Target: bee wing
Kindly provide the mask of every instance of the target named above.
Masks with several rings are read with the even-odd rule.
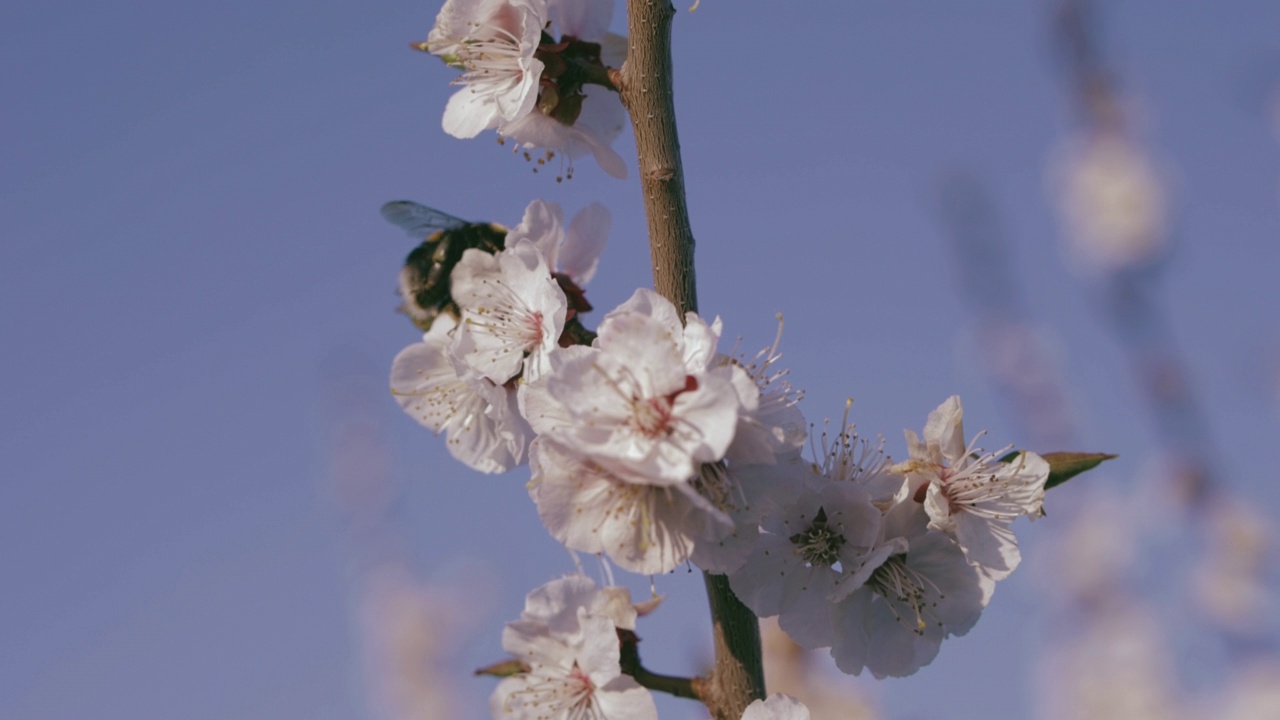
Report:
[[[382,206],[381,214],[387,221],[403,229],[411,236],[420,240],[426,238],[436,231],[455,229],[469,225],[467,221],[411,201],[391,201]]]

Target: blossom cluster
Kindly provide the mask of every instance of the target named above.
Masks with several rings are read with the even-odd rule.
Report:
[[[896,465],[883,452],[882,445],[859,437],[851,424],[823,443],[822,463],[776,466],[773,486],[791,488],[762,523],[760,539],[744,567],[729,574],[731,586],[742,602],[761,616],[778,616],[780,626],[796,643],[811,649],[828,647],[839,669],[857,675],[865,668],[877,677],[909,675],[934,659],[944,638],[968,632],[992,596],[995,582],[1011,573],[1021,558],[1010,526],[1016,517],[1040,515],[1049,465],[1035,453],[1022,453],[1002,463],[1006,450],[986,454],[964,441],[960,400],[953,396],[930,414],[922,439],[907,430],[910,459]]]
[[[406,347],[394,360],[391,375],[392,392],[406,412],[437,434],[446,433],[449,452],[471,468],[488,473],[503,472],[524,463],[532,431],[519,411],[516,388],[520,379],[535,380],[548,368],[551,356],[576,314],[590,309],[583,287],[592,279],[608,233],[609,213],[601,206],[593,204],[578,214],[566,230],[559,205],[534,200],[526,210],[522,222],[505,234],[505,248],[493,254],[477,247],[467,249],[449,274],[450,307],[456,310],[435,316],[421,342]]]
[[[566,226],[559,206],[538,199],[510,231],[494,226],[473,238],[477,225],[397,220],[407,203],[392,203],[389,219],[409,229],[440,227],[420,248],[405,285],[406,306],[431,305],[413,317],[426,335],[395,357],[391,390],[405,411],[446,440],[451,455],[482,473],[500,473],[528,464],[528,492],[549,534],[572,551],[595,554],[630,572],[657,576],[687,564],[727,577],[734,594],[759,617],[777,616],[780,628],[804,648],[827,648],[843,672],[881,677],[910,675],[934,659],[944,638],[969,632],[992,597],[995,585],[1021,562],[1012,522],[1041,514],[1049,464],[1033,452],[984,451],[964,435],[960,400],[952,396],[929,415],[922,436],[907,430],[907,460],[894,463],[882,446],[861,437],[847,419],[806,458],[807,424],[780,360],[779,340],[752,358],[720,351],[723,322],[680,310],[652,290],[639,289],[589,330],[581,317],[593,309],[585,295],[610,229],[607,210],[592,204]],[[609,145],[622,130],[625,115],[609,72],[625,59],[626,40],[607,34],[613,0],[447,0],[425,42],[416,46],[461,71],[442,120],[446,132],[465,139],[491,129],[523,148],[574,158],[590,152],[606,173],[623,178],[627,168]],[[625,592],[577,576],[551,582],[529,595],[522,618],[507,625],[502,642],[522,668],[500,683],[490,703],[495,718],[655,718],[653,699],[621,666],[620,639],[634,628],[637,613]],[[748,707],[744,720],[808,718],[808,710],[790,698],[776,696]]]
[[[503,647],[525,664],[526,669],[501,681],[489,699],[492,717],[516,720],[542,720],[546,718],[611,718],[619,720],[656,720],[657,712],[651,693],[621,671],[618,630],[634,630],[637,613],[625,588],[613,587],[599,588],[585,576],[571,576],[548,583],[529,594],[521,618],[507,624],[502,637]]]
[[[551,581],[529,593],[520,618],[505,625],[501,644],[521,662],[520,671],[509,675],[498,684],[490,698],[490,715],[511,720],[546,720],[553,718],[592,720],[657,720],[657,710],[651,693],[623,671],[619,639],[633,634],[637,617],[651,609],[652,602],[633,606],[628,589],[615,586],[597,587],[593,581],[579,574]],[[803,704],[788,696],[776,694],[767,699],[754,701],[745,710],[741,720],[809,720],[810,714]]]
[[[778,342],[749,361],[718,351],[723,322],[678,312],[668,300],[643,288],[604,316],[596,331],[567,332],[590,307],[583,288],[594,274],[608,225],[607,211],[592,205],[564,229],[558,206],[535,200],[496,254],[470,247],[450,273],[450,287],[457,315],[443,314],[393,362],[392,387],[405,410],[434,431],[446,433],[454,457],[483,472],[501,472],[527,462],[531,468],[530,494],[549,533],[571,550],[606,555],[621,568],[652,576],[687,563],[727,576],[736,595],[759,616],[778,616],[780,627],[805,648],[829,647],[838,667],[851,674],[867,669],[878,676],[911,674],[934,658],[944,637],[968,632],[992,596],[995,582],[1009,575],[1021,561],[1011,522],[1040,514],[1049,465],[1034,453],[985,452],[965,440],[960,400],[953,396],[930,414],[922,436],[907,430],[908,459],[897,464],[846,422],[832,438],[824,434],[816,462],[801,457],[807,434],[796,393],[778,370]]]

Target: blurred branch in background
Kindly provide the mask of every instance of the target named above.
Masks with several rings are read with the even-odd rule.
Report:
[[[1265,579],[1274,561],[1270,554],[1271,531],[1264,519],[1234,497],[1220,470],[1225,463],[1173,329],[1173,321],[1159,290],[1164,271],[1172,260],[1165,186],[1137,135],[1130,112],[1101,49],[1099,17],[1088,0],[1062,0],[1054,28],[1081,128],[1076,139],[1067,144],[1059,181],[1069,249],[1097,289],[1103,313],[1129,363],[1165,455],[1168,475],[1165,484],[1191,511],[1205,535],[1202,561],[1192,576],[1197,600],[1208,621],[1223,633],[1227,646],[1248,656],[1260,647],[1275,647]]]
[[[1100,21],[1089,0],[1063,0],[1058,7],[1054,31],[1080,127],[1076,137],[1065,143],[1055,181],[1066,225],[1067,250],[1080,272],[1094,280],[1101,308],[1128,360],[1164,449],[1171,461],[1171,479],[1185,502],[1201,506],[1212,502],[1216,449],[1202,408],[1158,294],[1160,280],[1170,258],[1167,200],[1163,181],[1137,135],[1131,114],[1101,50]]]
[[[1009,243],[999,221],[995,205],[976,177],[958,173],[946,179],[941,189],[941,218],[955,252],[959,289],[973,320],[969,345],[979,354],[978,363],[997,395],[1011,427],[1020,435],[1019,444],[1042,452],[1082,446],[1072,418],[1059,367],[1043,335],[1028,314],[1023,288],[1017,281]]]
[[[1050,512],[1057,520],[1044,557],[1035,566],[1054,569],[1043,574],[1051,640],[1041,663],[1041,716],[1050,720],[1193,717],[1268,717],[1263,678],[1276,679],[1274,532],[1262,515],[1235,499],[1199,395],[1174,335],[1176,323],[1160,293],[1164,272],[1171,261],[1168,199],[1164,180],[1137,135],[1130,103],[1117,89],[1116,74],[1103,57],[1099,17],[1085,0],[1066,0],[1057,5],[1052,32],[1079,127],[1050,165],[1051,184],[1063,211],[1067,261],[1087,281],[1108,329],[1127,359],[1164,457],[1157,483],[1099,487],[1056,501]],[[947,179],[940,192],[941,220],[956,252],[960,292],[975,320],[970,344],[1012,426],[1025,433],[1028,447],[1044,448],[1073,442],[1077,426],[1070,407],[1084,396],[1065,387],[1053,346],[1031,317],[995,203],[974,177],[960,173]],[[1172,524],[1153,522],[1154,507],[1171,495],[1181,512]]]

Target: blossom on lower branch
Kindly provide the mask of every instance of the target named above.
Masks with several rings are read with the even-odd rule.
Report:
[[[741,720],[810,720],[810,714],[808,709],[796,699],[786,695],[776,693],[764,700],[755,700],[746,709]]]
[[[507,624],[503,634],[503,647],[524,662],[529,670],[501,680],[490,699],[491,717],[517,720],[656,720],[657,710],[650,692],[621,670],[618,629],[633,629],[636,613],[624,588],[597,588],[592,581],[579,575],[552,581],[529,594],[522,617]]]

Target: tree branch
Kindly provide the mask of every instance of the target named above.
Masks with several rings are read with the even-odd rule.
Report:
[[[673,91],[670,29],[675,10],[668,0],[627,0],[629,41],[628,58],[613,80],[620,89],[620,97],[631,116],[638,154],[638,165],[647,219],[655,290],[675,304],[681,313],[697,310],[696,284],[694,268],[694,240],[689,221],[676,125]]]
[[[671,48],[671,23],[676,11],[668,0],[627,0],[629,42],[628,57],[621,70],[610,74],[630,115],[636,141],[640,179],[647,219],[655,290],[675,304],[681,314],[697,310],[696,279],[694,267],[695,242],[689,221],[675,116]],[[724,576],[704,574],[715,635],[715,665],[710,678],[691,684],[716,720],[738,720],[749,703],[765,696],[758,619],[736,599]]]
[[[678,697],[693,699],[700,699],[705,681],[701,678],[691,678],[663,675],[651,672],[644,668],[640,660],[638,648],[639,637],[631,630],[617,629],[620,642],[620,663],[622,671],[633,678],[642,686],[651,690],[666,693]]]

